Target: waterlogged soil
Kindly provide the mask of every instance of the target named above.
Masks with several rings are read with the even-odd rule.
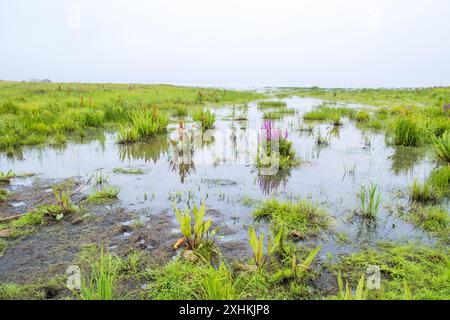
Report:
[[[384,132],[359,130],[352,121],[345,119],[342,126],[333,128],[327,123],[302,121],[302,114],[323,102],[316,99],[290,98],[284,100],[291,112],[274,121],[275,126],[287,132],[301,163],[298,167],[279,172],[272,176],[262,175],[255,165],[259,130],[264,121],[263,113],[277,109],[258,109],[256,102],[244,107],[224,107],[213,110],[217,116],[215,129],[203,135],[192,129],[195,125],[190,118],[172,118],[168,135],[143,143],[120,145],[116,143],[115,133],[106,133],[104,139],[80,143],[70,143],[64,148],[55,149],[50,147],[24,149],[20,158],[0,156],[0,170],[36,174],[31,177],[14,179],[7,188],[11,193],[10,198],[0,206],[1,217],[28,211],[52,196],[51,185],[72,178],[81,186],[94,174],[106,175],[109,184],[120,187],[119,200],[104,204],[84,204],[84,218],[70,217],[41,226],[32,234],[9,245],[0,259],[0,281],[24,281],[37,277],[63,273],[83,244],[106,242],[111,250],[122,254],[135,249],[144,250],[155,262],[168,260],[177,254],[171,247],[180,236],[173,210],[174,205],[182,209],[206,199],[209,216],[220,229],[216,240],[226,256],[245,259],[250,256],[247,240],[247,228],[251,224],[267,231],[267,224],[263,222],[255,223],[251,214],[260,201],[272,198],[283,200],[310,199],[325,209],[332,219],[332,229],[309,241],[322,245],[321,256],[349,253],[383,240],[431,242],[435,240],[399,218],[397,214],[399,208],[408,208],[407,187],[417,178],[424,180],[437,164],[431,150],[387,146]],[[382,201],[375,223],[368,224],[354,216],[359,188],[370,183],[377,183],[382,193]],[[192,144],[180,146],[178,124],[182,119],[185,124],[185,132],[192,132]],[[82,202],[96,187],[89,185],[82,189],[77,197]],[[329,139],[329,146],[320,146],[315,143],[318,134]],[[314,124],[313,130],[304,130],[306,124]],[[133,221],[140,221],[139,227],[126,227],[133,225]],[[118,169],[139,169],[128,173]]]

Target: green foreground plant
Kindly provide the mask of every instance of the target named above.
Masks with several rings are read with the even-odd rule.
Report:
[[[259,240],[253,227],[249,227],[248,231],[249,239],[249,243],[253,252],[253,256],[256,264],[261,269],[265,264],[270,256],[279,248],[281,241],[282,233],[281,229],[272,241],[272,236],[268,236],[267,241],[267,249],[264,253],[263,245],[264,237],[264,233],[260,233]]]
[[[187,207],[184,213],[175,207],[175,211],[178,221],[180,225],[180,230],[184,237],[185,242],[189,248],[194,249],[198,249],[207,238],[213,237],[216,233],[217,229],[210,232],[209,228],[210,229],[212,225],[212,219],[204,220],[205,213],[206,211],[205,206],[205,202],[202,202],[201,206],[198,210],[195,204],[194,204],[192,216]],[[192,218],[193,220],[193,227],[192,224]]]

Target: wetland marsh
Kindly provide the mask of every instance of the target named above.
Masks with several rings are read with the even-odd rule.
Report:
[[[442,107],[450,98],[449,88],[405,90],[328,90],[316,88],[266,88],[255,91],[193,88],[160,85],[50,84],[0,82],[0,298],[150,299],[448,299],[450,295],[450,259],[448,248],[450,237],[449,197],[450,193],[450,114]],[[380,269],[381,288],[361,288],[360,279],[374,265]],[[82,282],[74,289],[67,285],[67,269],[70,265],[80,267]],[[358,290],[345,293],[342,282]]]

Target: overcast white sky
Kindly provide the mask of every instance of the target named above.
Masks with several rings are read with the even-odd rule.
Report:
[[[341,87],[382,86],[419,86],[450,85],[450,0],[215,0],[0,0],[0,79],[25,80],[32,78],[48,78],[55,81],[168,83],[194,85],[246,87],[267,85],[276,86],[284,85]]]

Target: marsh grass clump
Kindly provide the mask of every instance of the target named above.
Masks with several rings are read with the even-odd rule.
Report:
[[[113,300],[119,298],[118,293],[117,286],[120,279],[120,274],[119,272],[121,264],[121,260],[116,256],[110,253],[101,246],[99,258],[92,258],[84,262],[88,265],[88,270],[83,270],[79,295],[82,300]]]
[[[444,161],[450,163],[450,130],[444,132],[440,138],[433,138],[434,148],[435,146],[435,151],[438,157]]]
[[[132,127],[120,126],[118,130],[116,139],[117,143],[122,144],[128,144],[133,143],[139,140],[139,135],[137,131],[134,127]]]
[[[412,208],[410,212],[406,216],[408,221],[412,222],[415,226],[448,241],[450,240],[450,219],[449,212],[443,208],[439,207],[432,206],[430,207],[416,207]]]
[[[344,107],[338,107],[330,106],[326,104],[318,106],[303,115],[303,120],[316,121],[325,121],[337,123],[338,121],[340,124],[341,117],[349,117],[353,115],[355,111],[353,109]]]
[[[430,175],[426,182],[430,183],[433,186],[434,190],[438,192],[440,195],[445,196],[449,196],[450,194],[450,166],[443,166],[443,167],[433,170]]]
[[[270,276],[270,282],[278,284],[283,284],[290,283],[290,289],[291,293],[294,297],[297,295],[297,291],[304,291],[301,288],[309,278],[313,278],[311,276],[313,273],[310,267],[316,257],[321,250],[321,246],[317,246],[317,247],[309,251],[304,259],[299,261],[296,252],[294,251],[291,256],[289,254],[289,259],[285,249],[286,245],[284,243],[282,251],[280,250],[284,256],[283,260],[283,264]]]
[[[381,299],[385,300],[412,299],[422,300],[447,299],[450,292],[448,279],[449,275],[448,268],[450,261],[447,247],[428,247],[416,243],[412,243],[401,245],[389,242],[380,242],[376,248],[365,249],[355,253],[340,256],[338,263],[330,265],[330,269],[335,272],[340,272],[344,278],[349,280],[354,283],[358,283],[362,273],[365,273],[368,267],[375,265],[380,267],[382,276],[380,290],[369,290],[365,299]],[[405,281],[408,285],[408,290],[405,290]]]
[[[18,219],[10,223],[13,228],[19,228],[36,225],[43,224],[44,220],[44,216],[42,212],[38,210],[37,210],[25,214]]]
[[[202,268],[195,280],[198,289],[195,295],[196,299],[201,300],[238,300],[243,298],[248,295],[245,290],[247,286],[243,277],[241,276],[233,276],[233,275],[222,261],[218,268],[208,265]]]
[[[253,211],[253,217],[256,219],[268,219],[275,233],[278,233],[281,229],[285,235],[290,235],[294,233],[302,238],[305,238],[315,236],[321,231],[329,228],[329,218],[325,211],[319,208],[310,201],[305,199],[300,200],[297,202],[280,202],[274,198],[266,201],[259,205],[255,211]]]
[[[299,130],[300,132],[313,133],[315,128],[315,124],[313,123],[304,123],[304,122],[300,125]]]
[[[359,110],[361,111],[356,112],[353,117],[357,122],[368,122],[370,118],[370,116],[368,112],[364,110]]]
[[[180,117],[184,117],[188,115],[188,111],[186,106],[184,105],[178,105],[175,107],[174,114],[175,116]]]
[[[164,113],[160,113],[154,104],[151,111],[150,111],[145,108],[144,111],[133,111],[130,116],[132,121],[132,125],[134,129],[137,133],[140,139],[144,139],[154,137],[159,134],[165,133],[167,131],[167,127],[169,120],[168,116]]]
[[[433,203],[437,202],[441,199],[442,195],[440,194],[439,190],[434,187],[429,181],[426,181],[422,184],[416,179],[410,187],[410,197],[411,201],[415,202],[426,203],[433,202]]]
[[[215,126],[216,116],[212,113],[210,109],[205,109],[201,108],[203,109],[199,109],[193,113],[192,117],[194,121],[199,122],[202,130],[203,131],[210,129],[213,129]]]
[[[207,300],[234,300],[247,298],[250,294],[250,288],[253,282],[254,276],[249,276],[245,274],[239,275],[234,275],[222,260],[217,268],[213,266],[201,259],[196,263],[187,262],[179,259],[170,262],[161,268],[147,269],[147,277],[150,281],[148,287],[147,294],[147,298],[157,300],[174,300],[183,299],[190,300],[194,299]]]
[[[88,196],[87,201],[97,203],[101,203],[109,200],[113,200],[117,199],[117,197],[120,191],[120,188],[116,186],[106,186],[98,190],[94,193]]]
[[[291,115],[297,113],[297,110],[289,108],[281,108],[273,110],[265,112],[264,111],[263,118],[263,119],[267,119],[278,120],[282,119],[285,115]]]
[[[360,186],[360,190],[358,194],[359,205],[358,212],[362,217],[371,219],[375,219],[378,212],[381,200],[381,192],[377,189],[379,189],[376,184],[372,184],[368,186]]]
[[[423,133],[418,124],[413,119],[406,117],[401,117],[396,120],[394,124],[393,133],[393,143],[398,146],[415,146],[419,145],[422,140],[422,135]]]
[[[287,103],[283,101],[259,101],[258,104],[258,108],[271,108],[282,107],[286,107],[287,105]]]
[[[43,286],[32,284],[28,285],[13,283],[14,282],[0,283],[0,300],[44,300],[46,295]]]
[[[328,123],[333,126],[342,126],[343,124],[342,120],[340,115],[336,113],[330,116],[329,115]]]

